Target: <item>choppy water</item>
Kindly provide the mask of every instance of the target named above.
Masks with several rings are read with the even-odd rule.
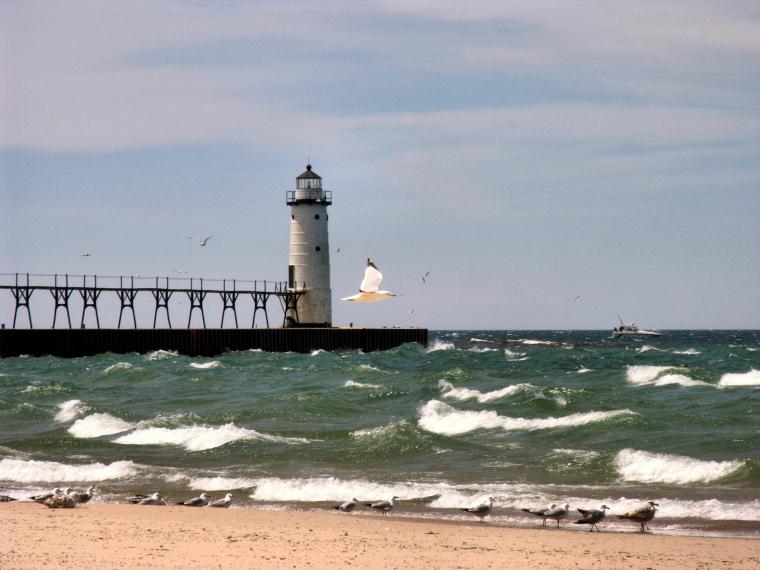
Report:
[[[159,490],[174,498],[186,498],[199,491],[231,491],[239,505],[296,505],[316,508],[355,496],[361,500],[401,496],[399,513],[452,518],[475,499],[488,494],[497,500],[493,520],[534,525],[517,507],[569,502],[572,507],[598,507],[603,501],[617,514],[651,498],[661,504],[656,526],[671,532],[720,532],[760,536],[760,331],[669,331],[661,339],[611,341],[606,332],[568,331],[441,331],[432,334],[428,349],[411,344],[387,352],[291,353],[237,352],[213,358],[191,358],[160,351],[145,355],[104,355],[76,359],[18,358],[0,360],[0,489],[18,497],[59,485],[99,484],[100,500],[115,501],[129,493]],[[631,528],[611,519],[607,528]]]

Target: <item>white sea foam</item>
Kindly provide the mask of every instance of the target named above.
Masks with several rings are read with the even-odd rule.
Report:
[[[190,363],[190,367],[197,369],[214,369],[222,367],[221,362],[217,361],[212,361],[208,362],[198,363],[194,362]]]
[[[593,370],[585,367],[582,367],[576,371],[579,374],[584,374],[590,372],[594,371]]]
[[[372,371],[377,372],[385,372],[380,369],[368,364],[360,364],[358,367],[359,369]]]
[[[681,374],[664,374],[656,379],[652,384],[656,386],[674,385],[679,385],[683,387],[702,386],[706,386],[713,387],[713,385],[702,381],[696,380]]]
[[[349,433],[350,437],[359,438],[376,437],[385,435],[401,427],[408,425],[408,423],[404,420],[390,423],[386,425],[373,428],[367,428],[354,431]]]
[[[717,480],[727,476],[743,466],[744,461],[703,461],[684,456],[654,453],[630,449],[622,449],[615,458],[615,465],[618,472],[624,480],[645,483],[687,484],[692,483],[705,483]]]
[[[75,419],[80,415],[86,412],[88,408],[81,400],[75,399],[61,403],[58,407],[59,411],[55,415],[54,420],[59,423],[66,423]]]
[[[27,394],[36,394],[45,395],[57,393],[66,392],[67,388],[60,384],[55,383],[51,384],[45,384],[38,382],[32,382],[31,384],[26,386],[21,392]]]
[[[178,356],[178,352],[174,351],[160,350],[160,349],[155,351],[149,352],[146,356],[146,360],[151,361],[155,361]]]
[[[494,341],[483,339],[472,337],[474,338],[470,338],[470,342],[487,343],[493,343]]]
[[[131,370],[135,368],[133,365],[127,362],[119,362],[105,368],[103,372],[106,375],[122,370]]]
[[[760,386],[760,370],[751,369],[751,370],[745,373],[727,373],[722,376],[718,384],[721,387],[750,386]]]
[[[75,437],[84,439],[93,438],[120,433],[134,428],[135,424],[126,421],[107,413],[96,413],[77,420],[67,430]]]
[[[554,346],[558,344],[557,342],[549,341],[545,340],[529,339],[518,339],[511,342],[516,342],[525,345],[537,345]]]
[[[452,343],[443,341],[436,339],[431,346],[428,347],[427,351],[430,352],[445,350],[451,350],[455,349],[455,345]]]
[[[550,429],[579,426],[620,417],[637,415],[628,409],[611,411],[578,413],[562,417],[539,418],[535,419],[501,416],[492,411],[460,411],[438,400],[431,400],[420,408],[420,417],[418,421],[420,427],[428,431],[444,435],[457,435],[480,429],[501,429],[505,431]]]
[[[231,423],[220,426],[211,426],[197,425],[175,428],[153,427],[139,428],[114,440],[115,443],[127,445],[176,445],[181,446],[190,451],[202,451],[222,446],[228,443],[240,440],[256,440],[291,444],[308,443],[308,439],[277,436],[239,427]]]
[[[565,455],[570,456],[575,459],[586,461],[595,458],[600,454],[598,452],[587,450],[583,450],[567,448],[558,448],[553,450],[553,453],[560,455]]]
[[[346,388],[369,388],[376,389],[384,387],[378,384],[364,383],[358,382],[352,380],[348,380],[342,385]]]
[[[294,479],[264,478],[256,480],[256,488],[250,496],[254,500],[265,501],[344,501],[348,497],[357,497],[363,500],[387,499],[393,496],[397,496],[404,500],[434,496],[453,486],[442,483],[427,484],[406,482],[402,483],[393,482],[381,483],[361,479],[353,480],[348,480],[331,477],[319,477],[317,478],[298,478]]]
[[[0,461],[0,480],[29,483],[40,482],[94,482],[121,479],[135,475],[138,471],[138,466],[131,461],[117,461],[109,464],[97,463],[72,465],[49,461],[27,460],[5,458]]]
[[[224,491],[228,490],[249,488],[254,487],[256,483],[256,479],[240,478],[214,477],[208,477],[204,478],[196,478],[191,480],[188,484],[188,488],[206,491]]]
[[[328,352],[323,349],[318,349],[313,351],[312,351],[310,355],[312,356],[316,356]]]
[[[519,359],[524,360],[525,353],[523,352],[513,351],[508,348],[505,348],[504,351],[506,357],[510,360]]]
[[[693,348],[690,348],[685,350],[679,351],[674,351],[673,354],[678,355],[699,355],[702,353]]]
[[[663,350],[650,345],[643,345],[637,349],[637,352],[642,353],[644,353],[650,351],[658,351],[662,352]]]
[[[636,365],[635,365],[627,367],[626,376],[629,383],[638,385],[651,384],[656,384],[656,381],[668,371],[683,371],[684,368],[673,366]],[[704,382],[694,381],[694,384],[688,385],[706,384]],[[681,376],[685,378],[683,375],[670,374],[667,376]],[[681,383],[678,381],[669,381],[668,383]],[[688,378],[689,382],[692,379]]]
[[[456,388],[449,382],[445,380],[439,380],[439,386],[442,391],[443,398],[455,399],[461,401],[465,401],[475,399],[480,403],[485,403],[518,393],[524,391],[534,389],[533,385],[525,383],[507,386],[497,390],[486,392],[481,392],[477,390],[468,388]]]
[[[499,349],[488,347],[473,347],[469,349],[466,350],[469,352],[481,353],[492,352],[497,352],[498,350]]]

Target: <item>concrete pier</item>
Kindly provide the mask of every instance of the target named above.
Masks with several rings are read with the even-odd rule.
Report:
[[[253,349],[275,352],[308,352],[318,349],[330,351],[343,350],[361,350],[365,352],[390,349],[406,343],[418,343],[426,347],[428,340],[428,330],[420,328],[269,328],[267,329],[4,329],[0,330],[0,357],[10,357],[23,355],[72,357],[85,356],[108,352],[115,353],[144,353],[159,349],[176,351],[180,354],[192,356],[214,356],[225,352]]]

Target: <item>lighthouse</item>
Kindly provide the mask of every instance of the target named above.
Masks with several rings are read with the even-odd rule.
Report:
[[[305,171],[296,178],[296,189],[286,193],[286,203],[291,209],[289,266],[288,279],[289,287],[297,289],[305,288],[306,293],[297,300],[298,326],[329,327],[332,322],[331,305],[330,266],[327,207],[332,204],[331,192],[323,190],[322,178],[312,170],[312,166],[308,164]]]

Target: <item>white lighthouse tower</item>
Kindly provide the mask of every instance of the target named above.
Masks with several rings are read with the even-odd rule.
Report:
[[[299,326],[331,326],[332,320],[331,305],[330,266],[327,206],[332,204],[331,192],[323,190],[321,177],[312,171],[312,166],[308,164],[305,171],[296,178],[296,190],[288,191],[286,201],[291,210],[289,269],[288,281],[291,288],[306,288],[306,293],[299,299],[297,307]]]

